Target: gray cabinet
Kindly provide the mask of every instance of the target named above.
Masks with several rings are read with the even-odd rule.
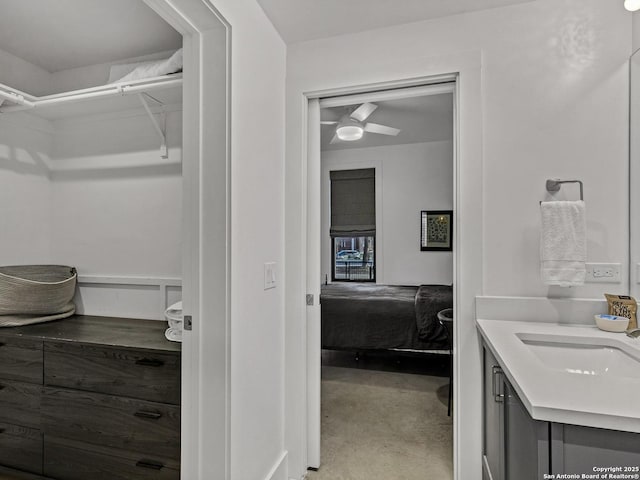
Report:
[[[484,376],[483,380],[484,390],[484,399],[483,404],[484,416],[483,457],[483,480],[504,480],[504,419],[503,396],[502,390],[503,382],[502,370],[497,361],[489,350],[484,348]]]
[[[483,480],[539,480],[549,469],[549,426],[547,422],[536,421],[531,418],[513,388],[505,377],[500,366],[490,351],[484,348],[484,436],[483,461]]]
[[[484,347],[483,407],[484,417],[483,457],[483,480],[540,480],[546,474],[572,474],[581,476],[598,473],[597,468],[611,468],[611,472],[633,474],[640,473],[640,434],[535,420],[529,414],[512,386],[502,372],[501,367],[489,349]]]
[[[544,474],[549,473],[549,423],[532,419],[511,385],[503,376],[504,382],[504,461],[505,479],[532,480],[539,480],[543,478]]]
[[[630,475],[640,473],[640,435],[635,433],[609,430],[567,424],[551,423],[551,462],[552,472],[583,475],[596,473],[593,468],[615,468],[623,470],[616,472]]]

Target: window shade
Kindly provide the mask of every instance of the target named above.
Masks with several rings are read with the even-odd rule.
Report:
[[[375,217],[375,169],[366,169],[330,171],[331,185],[331,221],[330,236],[335,237],[351,237],[375,235],[376,226]]]

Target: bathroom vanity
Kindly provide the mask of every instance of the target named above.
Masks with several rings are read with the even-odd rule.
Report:
[[[49,478],[59,480],[81,480],[180,479],[180,344],[169,342],[164,337],[165,322],[104,317],[75,316],[67,319],[36,325],[0,330],[0,472],[27,479]]]
[[[537,480],[545,478],[558,478],[558,474],[573,474],[583,478],[637,478],[632,475],[640,475],[640,417],[637,401],[640,390],[640,370],[636,369],[640,358],[640,343],[623,335],[603,332],[592,326],[564,326],[543,323],[478,320],[478,327],[483,338],[484,365],[484,395],[483,480]]]

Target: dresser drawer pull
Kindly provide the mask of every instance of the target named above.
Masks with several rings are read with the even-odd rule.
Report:
[[[161,463],[156,461],[144,459],[143,460],[139,460],[136,464],[137,467],[157,470],[161,470],[164,466],[165,465]]]
[[[142,418],[157,420],[161,418],[162,414],[161,413],[148,411],[141,410],[134,413],[135,416]]]
[[[164,361],[156,359],[153,359],[144,358],[137,360],[136,363],[138,365],[146,366],[159,367],[164,365]]]

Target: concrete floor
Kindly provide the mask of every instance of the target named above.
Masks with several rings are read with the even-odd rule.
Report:
[[[452,451],[452,420],[447,414],[448,376],[439,376],[362,368],[361,364],[356,368],[323,361],[322,376],[322,418],[321,467],[318,472],[309,472],[308,480],[449,480],[453,478]]]

